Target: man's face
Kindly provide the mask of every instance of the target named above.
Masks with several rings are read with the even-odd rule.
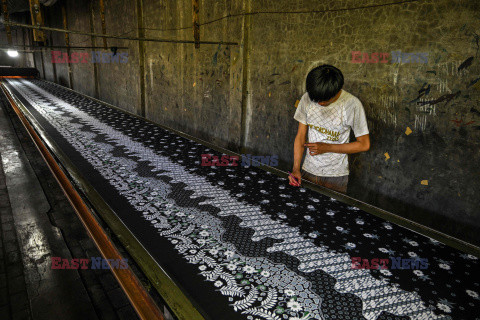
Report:
[[[341,89],[335,96],[327,101],[318,102],[319,105],[323,106],[327,106],[336,101],[339,97],[341,93]]]

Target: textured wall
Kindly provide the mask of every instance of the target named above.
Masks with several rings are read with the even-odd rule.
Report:
[[[18,57],[12,57],[8,56],[6,50],[11,47],[8,44],[8,37],[4,29],[0,34],[0,45],[2,48],[0,51],[0,66],[25,67],[30,67],[33,62],[31,59],[31,55],[20,53]],[[12,37],[12,45],[18,46],[22,46],[28,42],[28,34],[23,34],[21,29],[13,29],[11,33]],[[23,50],[23,47],[14,47],[18,50]]]
[[[99,97],[103,100],[107,101],[128,111],[135,113],[140,101],[140,93],[138,43],[133,41],[120,40],[116,39],[107,39],[107,46],[129,47],[129,49],[121,51],[128,53],[128,63],[97,63],[98,75]],[[136,1],[122,0],[105,1],[105,9],[106,33],[117,35],[124,34],[128,36],[136,36],[137,21],[136,20]],[[101,33],[101,21],[99,11],[99,1],[94,1],[94,29],[96,33]],[[94,46],[103,47],[103,38],[96,38]],[[102,49],[91,49],[97,51],[109,52]]]
[[[59,28],[63,28],[63,21],[61,13],[61,2],[56,2],[53,6],[49,7],[44,7],[45,19],[47,27]],[[54,81],[64,86],[69,87],[68,64],[52,64],[54,71],[53,73]],[[64,43],[65,35],[62,33],[56,32],[52,32],[45,32],[49,42],[50,43],[57,46],[63,46],[66,44]],[[51,55],[52,50],[58,51],[65,50],[60,48],[53,48],[44,50],[44,63],[51,65],[52,53]]]
[[[146,113],[148,118],[158,122],[214,142],[220,145],[238,149],[240,133],[241,113],[242,56],[240,47],[212,44],[202,44],[198,50],[192,44],[186,45],[150,42],[146,44],[145,64],[146,80]],[[192,0],[174,1],[159,1],[145,0],[145,17],[146,37],[188,40],[194,39],[192,29],[180,30],[166,30],[192,25]],[[206,41],[235,41],[240,43],[242,39],[242,19],[224,20],[201,28],[200,39]],[[226,15],[230,12],[238,12],[242,10],[242,2],[220,1],[208,0],[200,3],[205,21]]]
[[[345,89],[360,98],[366,110],[373,146],[367,153],[351,156],[351,179],[348,192],[354,197],[458,237],[479,244],[480,218],[478,194],[480,190],[479,169],[480,105],[479,80],[480,3],[476,1],[418,0],[403,4],[385,5],[392,1],[358,1],[246,0],[240,1],[200,0],[200,22],[211,21],[223,16],[235,15],[200,27],[200,40],[233,41],[240,45],[201,45],[198,50],[191,44],[145,42],[144,73],[140,69],[139,45],[137,41],[108,39],[108,45],[128,46],[128,64],[72,64],[74,89],[95,97],[95,80],[98,85],[98,97],[129,111],[142,113],[141,76],[144,80],[144,111],[147,118],[234,150],[266,155],[279,154],[283,169],[291,169],[294,134],[298,125],[293,119],[295,102],[304,93],[304,78],[312,67],[324,63],[333,64],[342,70],[346,78]],[[192,40],[192,0],[143,0],[143,21],[145,37]],[[106,25],[108,34],[138,36],[137,1],[106,0]],[[67,0],[69,29],[90,31],[92,18],[94,31],[101,34],[100,15],[95,1],[93,17],[88,2]],[[428,63],[391,63],[391,56],[386,63],[352,63],[352,51],[390,53],[397,50],[407,53],[428,52]],[[58,6],[49,8],[49,24],[59,26],[61,14]],[[55,80],[54,69],[44,51],[45,78]],[[89,36],[71,35],[72,45],[92,45]],[[57,80],[68,79],[65,66],[58,66],[56,70]],[[63,35],[52,36],[53,41],[64,46]],[[235,14],[245,11],[260,12],[247,17]],[[102,46],[103,41],[96,37],[95,46]],[[42,70],[37,53],[37,67]],[[284,13],[298,10],[305,13]],[[408,126],[413,133],[405,134]]]
[[[480,186],[478,164],[480,160],[479,145],[480,129],[478,101],[480,97],[478,84],[471,84],[479,78],[478,46],[480,26],[478,18],[479,3],[475,1],[421,1],[409,4],[321,14],[263,14],[253,16],[251,76],[253,92],[252,107],[256,116],[251,119],[248,141],[249,146],[261,153],[280,153],[282,160],[291,161],[291,153],[296,124],[291,118],[294,112],[292,106],[304,90],[304,76],[314,66],[324,63],[336,65],[344,72],[346,79],[345,89],[358,96],[365,106],[371,134],[372,147],[369,152],[351,157],[351,181],[348,193],[359,199],[449,233],[478,242],[480,219],[478,194]],[[352,51],[389,53],[398,50],[405,52],[428,52],[428,63],[390,63],[364,63],[352,63]],[[358,1],[347,1],[319,3],[253,1],[253,11],[323,10],[358,6]],[[404,134],[408,126],[414,132],[409,135]]]

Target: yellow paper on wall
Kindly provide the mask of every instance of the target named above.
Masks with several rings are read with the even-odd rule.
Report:
[[[421,183],[423,185],[428,185],[428,180],[422,180]]]

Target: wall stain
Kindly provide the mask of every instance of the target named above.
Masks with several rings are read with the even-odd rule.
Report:
[[[457,120],[459,119],[454,119],[456,120],[450,120],[455,123],[457,127],[463,126],[462,125],[462,124],[466,126],[470,125],[471,124],[475,123],[475,121],[470,121],[466,123],[463,123],[463,119]]]
[[[442,96],[434,100],[426,101],[420,101],[416,103],[420,105],[424,105],[428,104],[433,105],[446,101],[445,106],[451,101],[456,98],[461,94],[461,91],[459,90],[455,93],[442,95]]]
[[[472,107],[470,110],[470,112],[475,114],[480,115],[480,111],[479,111],[476,109]]]
[[[462,69],[466,69],[471,66],[472,63],[474,59],[474,57],[472,56],[467,59],[459,66],[457,70],[458,70],[458,72],[462,70]]]
[[[476,84],[480,79],[480,77],[470,82],[466,87],[468,88]]]
[[[425,83],[421,86],[423,87],[418,91],[419,96],[418,94],[417,98],[409,102],[411,103],[419,101],[420,98],[424,96],[429,94],[430,92],[431,86],[429,83],[427,88],[427,83]]]

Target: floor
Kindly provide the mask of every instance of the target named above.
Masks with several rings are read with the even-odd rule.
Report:
[[[16,117],[5,105],[4,99],[0,111],[0,205],[1,230],[0,237],[0,319],[64,319],[67,313],[69,319],[138,319],[128,300],[109,270],[98,269],[76,270],[51,270],[51,257],[72,258],[88,258],[101,256],[33,144]]]

